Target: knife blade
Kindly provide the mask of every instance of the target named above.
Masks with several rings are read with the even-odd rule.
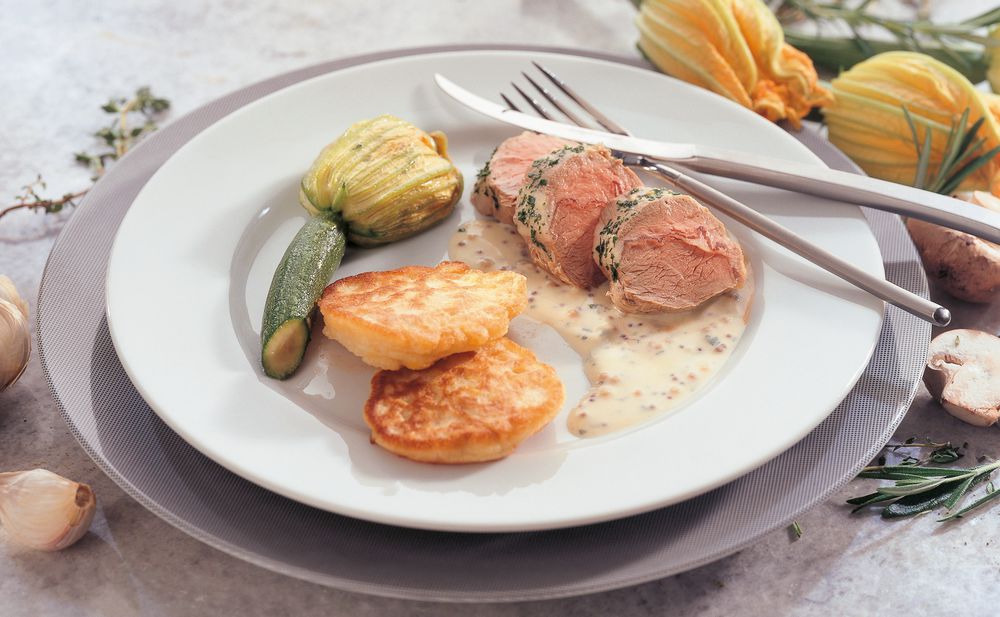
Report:
[[[813,165],[765,157],[754,154],[696,145],[664,142],[628,136],[556,122],[509,109],[466,90],[440,74],[433,76],[439,88],[462,105],[496,120],[525,129],[588,144],[601,144],[618,152],[676,163],[692,170],[865,206],[915,218],[968,233],[1000,245],[1000,214],[950,197],[857,174],[833,170],[819,164]]]
[[[632,154],[649,156],[655,158],[678,161],[691,158],[696,155],[696,147],[692,144],[674,144],[618,135],[613,133],[561,123],[530,115],[507,108],[479,96],[459,86],[440,74],[435,74],[434,78],[438,86],[446,93],[464,106],[494,119],[529,130],[588,144],[602,144],[610,149]]]

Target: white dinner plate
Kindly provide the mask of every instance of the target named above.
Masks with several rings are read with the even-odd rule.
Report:
[[[139,392],[169,426],[199,450],[232,471],[275,492],[322,509],[377,522],[448,531],[522,531],[585,524],[644,512],[698,495],[750,471],[794,444],[827,416],[851,388],[865,366],[881,329],[882,303],[728,220],[755,269],[757,292],[748,329],[727,366],[695,400],[671,414],[632,429],[599,438],[577,439],[565,428],[565,415],[587,387],[580,361],[551,331],[518,317],[511,335],[556,367],[567,388],[567,404],[558,418],[501,462],[461,466],[426,465],[400,459],[371,444],[361,414],[373,370],[315,330],[305,362],[293,379],[280,383],[263,376],[258,364],[260,319],[270,277],[285,247],[306,216],[296,202],[298,180],[321,148],[357,120],[388,112],[449,136],[451,156],[466,177],[466,192],[455,213],[435,228],[403,242],[367,251],[352,246],[335,277],[411,264],[433,265],[445,257],[448,238],[463,221],[476,217],[468,199],[476,172],[500,141],[518,132],[462,108],[435,89],[431,75],[437,71],[488,97],[539,58],[610,115],[643,137],[700,143],[820,165],[819,159],[779,128],[727,100],[650,71],[588,58],[509,51],[462,51],[406,57],[357,66],[302,82],[256,101],[213,125],[180,149],[147,183],[122,222],[111,254],[107,282],[108,322],[118,355]],[[878,276],[884,275],[878,246],[857,207],[722,179],[717,186],[778,220],[806,238]]]

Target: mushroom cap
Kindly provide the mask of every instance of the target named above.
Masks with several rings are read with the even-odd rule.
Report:
[[[937,336],[931,343],[928,354],[928,360],[924,375],[924,382],[930,392],[950,414],[968,423],[979,426],[989,426],[1000,420],[1000,338],[982,331],[958,329],[945,332]]]
[[[917,247],[929,277],[933,278],[951,295],[962,300],[979,303],[990,302],[1000,290],[1000,245],[988,242],[970,234],[942,227],[914,219],[908,219],[907,227],[914,242]],[[957,198],[990,210],[1000,212],[1000,200],[987,192],[976,191],[957,194]]]

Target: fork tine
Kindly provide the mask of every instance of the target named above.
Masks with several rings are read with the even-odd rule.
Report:
[[[503,93],[501,91],[500,96],[511,110],[519,112],[521,111],[515,103]]]
[[[526,93],[515,83],[511,81],[511,85],[537,113],[545,119],[552,120],[552,117],[538,101]]]
[[[606,116],[579,96],[572,88],[567,85],[553,73],[538,63],[533,61],[532,64],[540,71],[559,89],[578,105],[585,110],[602,126],[610,132],[625,135],[631,135],[631,133],[625,128]]]
[[[558,110],[574,123],[582,127],[588,127],[588,124],[577,115],[560,103],[549,91],[539,84],[530,76],[526,73],[522,71],[523,77],[547,100]]]

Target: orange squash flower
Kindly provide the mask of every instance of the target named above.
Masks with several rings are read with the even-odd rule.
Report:
[[[832,103],[831,94],[818,84],[817,74],[809,57],[785,42],[780,24],[761,0],[643,0],[636,22],[640,33],[639,48],[660,70],[680,79],[711,90],[755,111],[772,121],[787,120],[797,128],[812,108]]]
[[[922,144],[928,130],[931,135],[930,175],[935,174],[944,157],[950,129],[968,109],[967,126],[984,119],[977,136],[985,140],[979,152],[984,153],[1000,145],[1000,97],[979,91],[962,74],[930,56],[914,52],[897,51],[880,54],[856,65],[830,83],[836,102],[824,109],[830,140],[871,176],[905,184],[913,184],[916,177],[918,160],[912,132],[904,114],[904,106],[911,116]],[[966,178],[959,186],[965,190],[991,189],[994,194],[1000,194],[1000,157],[996,157]]]

